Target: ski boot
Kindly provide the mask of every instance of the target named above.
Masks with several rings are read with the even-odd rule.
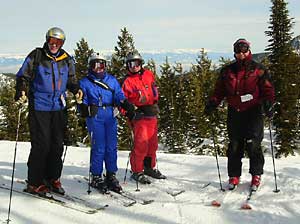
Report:
[[[153,178],[158,179],[166,179],[166,176],[162,174],[161,173],[158,169],[146,168],[144,170],[144,174]]]
[[[49,188],[50,191],[58,194],[63,195],[65,194],[65,191],[59,179],[52,179],[50,180],[46,180],[44,181],[45,185]]]
[[[239,183],[239,177],[230,177],[229,180],[228,189],[230,190],[234,190]]]
[[[251,190],[255,192],[255,190],[256,192],[260,184],[261,180],[261,176],[259,175],[253,175],[252,177],[251,186]]]
[[[144,160],[144,174],[153,178],[158,179],[166,179],[166,176],[162,174],[161,173],[158,169],[154,169],[151,167],[151,163],[152,159],[151,157],[145,157]]]
[[[92,178],[92,182],[91,180],[90,186],[96,189],[101,193],[103,194],[107,193],[108,189],[106,183],[102,178],[102,177],[97,175],[93,175]]]
[[[37,187],[33,185],[27,184],[27,186],[23,191],[31,194],[38,195],[38,196],[45,197],[50,191],[48,187],[47,186],[43,184]]]
[[[131,178],[136,181],[137,181],[142,184],[151,184],[151,181],[145,176],[143,172],[135,172],[134,174],[133,172]]]
[[[123,190],[122,189],[121,185],[120,185],[115,173],[107,172],[105,180],[108,190],[115,191],[113,192],[119,193]]]

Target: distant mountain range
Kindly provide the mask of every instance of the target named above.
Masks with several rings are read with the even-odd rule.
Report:
[[[182,64],[184,68],[189,68],[192,64],[196,64],[197,58],[201,50],[191,50],[179,49],[181,50],[167,51],[140,52],[142,55],[146,62],[152,58],[156,63],[158,65],[165,63],[167,57],[170,64],[174,64],[178,62]],[[8,55],[0,54],[0,73],[16,73],[19,68],[23,62],[26,55]],[[218,64],[219,59],[222,57],[229,59],[233,59],[233,52],[225,53],[211,52],[207,51],[208,57],[214,64]],[[292,46],[299,55],[300,53],[300,35],[292,39],[291,44]],[[265,53],[254,54],[254,59],[260,60],[268,54]],[[108,53],[107,56],[111,56]]]
[[[300,35],[298,36],[297,36],[291,40],[291,45],[295,52],[300,56]],[[261,61],[266,57],[267,57],[269,53],[265,52],[261,53],[253,54],[253,59],[260,62]]]
[[[175,51],[170,51],[148,52],[141,52],[143,57],[146,62],[151,59],[153,59],[157,65],[161,65],[161,64],[165,63],[167,57],[170,64],[174,64],[177,62],[181,63],[185,67],[189,67],[193,64],[197,64],[196,60],[201,50],[177,50]],[[14,73],[18,70],[25,59],[26,55],[0,55],[0,73]],[[219,57],[229,58],[233,58],[233,53],[226,53],[208,52],[208,56],[214,63],[218,63]],[[111,55],[106,55],[109,56]]]

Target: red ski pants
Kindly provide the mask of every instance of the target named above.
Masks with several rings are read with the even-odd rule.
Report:
[[[134,146],[130,156],[130,160],[132,172],[142,172],[144,169],[144,157],[151,157],[151,167],[154,168],[156,164],[156,152],[158,148],[158,138],[157,134],[158,130],[157,125],[157,117],[153,118],[145,118],[138,120],[134,120],[132,123],[133,132],[134,136]]]

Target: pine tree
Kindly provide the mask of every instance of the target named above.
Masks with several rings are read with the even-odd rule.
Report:
[[[150,59],[144,67],[145,68],[151,71],[152,71],[152,73],[156,76],[157,76],[156,65],[155,61],[152,59]],[[156,80],[158,80],[157,78]]]
[[[292,34],[291,30],[293,26],[293,19],[289,17],[289,12],[287,8],[287,2],[283,0],[271,0],[272,5],[269,23],[270,23],[269,30],[264,33],[270,37],[268,46],[265,50],[270,51],[269,61],[270,59],[270,70],[273,78],[276,94],[276,101],[279,103],[276,107],[276,112],[274,118],[274,124],[276,127],[276,136],[275,140],[279,147],[276,156],[294,154],[294,150],[298,147],[296,146],[297,132],[297,116],[294,115],[298,112],[297,107],[297,103],[299,99],[299,79],[295,62],[297,61],[297,56],[293,51],[290,42],[292,38]]]
[[[117,46],[115,46],[115,51],[112,56],[111,60],[111,64],[108,70],[108,71],[116,77],[120,82],[122,85],[122,80],[123,80],[126,74],[125,60],[128,53],[133,51],[135,49],[133,37],[128,31],[126,27],[125,26],[122,30],[121,28],[121,34],[118,38]],[[132,148],[132,141],[130,141],[131,135],[132,137],[131,132],[128,126],[127,120],[128,119],[123,116],[119,116],[119,121],[118,119],[119,124],[118,129],[118,149],[121,150],[131,150]]]
[[[169,150],[167,151],[174,153],[180,153],[184,152],[184,148],[182,146],[183,141],[182,128],[181,122],[179,121],[181,117],[180,107],[182,102],[179,98],[180,92],[179,88],[178,77],[175,76],[176,72],[181,73],[183,68],[179,65],[172,68],[168,61],[167,56],[164,64],[160,65],[161,71],[161,75],[159,79],[159,84],[160,98],[159,102],[160,114],[160,120],[159,118],[160,125],[159,134],[161,138],[161,142],[167,146]]]
[[[202,47],[198,56],[197,63],[194,67],[197,86],[196,92],[198,100],[196,101],[197,107],[194,113],[197,115],[198,132],[200,136],[212,139],[212,128],[214,129],[214,133],[216,134],[215,138],[220,145],[226,146],[226,121],[226,109],[221,105],[218,111],[218,116],[212,116],[208,117],[204,116],[203,112],[206,102],[214,89],[216,80],[218,75],[216,67],[212,65],[212,61],[208,57],[206,53]],[[208,150],[204,148],[207,146],[205,144],[204,147],[198,149],[198,154],[210,154],[215,151],[208,147]],[[224,154],[226,147],[222,147],[220,154]]]
[[[118,37],[117,46],[115,46],[113,55],[112,56],[111,61],[111,65],[109,69],[110,73],[115,75],[115,76],[118,80],[122,80],[123,79],[125,74],[126,74],[125,60],[128,53],[134,51],[135,49],[133,37],[129,32],[125,26],[121,31],[121,35],[119,36]]]
[[[88,71],[88,59],[90,56],[94,51],[94,50],[89,48],[88,43],[83,37],[77,44],[76,42],[77,49],[74,49],[75,54],[76,70],[76,76],[78,79],[78,80],[82,78],[87,75]]]
[[[190,151],[199,154],[204,154],[203,148],[199,147],[203,142],[203,138],[208,130],[207,126],[204,122],[204,118],[203,113],[205,102],[204,96],[204,92],[203,77],[198,64],[192,66],[190,70],[187,74],[187,77],[185,83],[186,115],[187,120],[186,121],[186,135],[188,140],[187,144]],[[199,62],[197,59],[197,63]]]
[[[182,63],[176,62],[174,66],[173,67],[175,81],[174,96],[175,97],[174,104],[174,110],[175,114],[174,125],[175,129],[174,136],[176,140],[177,148],[177,153],[184,153],[188,150],[187,143],[187,124],[189,121],[186,116],[188,113],[186,106],[187,96],[185,89],[186,88],[185,81],[186,72],[183,71]]]
[[[14,102],[15,88],[15,80],[8,77],[4,77],[2,81],[6,85],[1,85],[0,92],[0,105],[1,111],[0,109],[1,114],[0,121],[0,139],[3,140],[12,140],[12,141],[16,139],[16,134],[19,110],[21,110],[20,125],[19,132],[19,136],[18,141],[29,141],[29,129],[27,120],[28,114],[28,110],[27,106],[21,107]]]
[[[78,116],[77,110],[77,106],[72,94],[68,94],[67,103],[67,121],[68,119],[67,127],[65,131],[65,144],[73,145],[77,145],[77,143],[85,143],[88,135],[85,122],[85,119]],[[74,48],[75,56],[76,76],[78,81],[82,78],[86,76],[88,72],[88,59],[94,50],[89,48],[87,41],[83,37],[78,43],[76,43],[77,47],[75,50]]]

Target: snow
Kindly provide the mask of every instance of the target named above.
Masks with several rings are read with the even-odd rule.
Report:
[[[211,156],[201,156],[158,153],[158,168],[169,178],[165,180],[153,180],[154,183],[148,186],[139,185],[140,192],[135,192],[136,184],[129,177],[129,171],[127,175],[127,183],[123,184],[124,176],[129,152],[119,151],[119,166],[118,177],[124,189],[134,194],[155,200],[152,204],[146,205],[136,204],[131,207],[125,207],[113,200],[94,191],[89,196],[86,192],[88,187],[84,181],[78,182],[88,175],[89,148],[81,147],[68,147],[62,178],[62,182],[67,192],[90,201],[95,204],[109,204],[108,208],[95,214],[85,214],[54,204],[41,200],[19,194],[13,192],[10,218],[12,224],[27,223],[33,224],[56,223],[70,224],[79,223],[91,224],[100,223],[106,224],[127,223],[133,224],[138,223],[181,224],[211,224],[242,223],[277,224],[281,223],[290,224],[298,224],[300,219],[300,164],[299,155],[276,160],[277,181],[280,192],[275,194],[274,176],[272,158],[268,152],[265,156],[265,171],[262,184],[259,190],[253,197],[250,202],[253,210],[241,210],[240,208],[247,196],[247,191],[250,179],[248,159],[243,159],[243,167],[242,182],[234,192],[221,193],[220,188],[215,157]],[[10,185],[15,142],[5,141],[0,141],[0,183]],[[30,142],[18,142],[17,149],[15,179],[25,179],[27,175],[27,168],[26,164],[30,148]],[[0,189],[0,223],[6,223],[9,199],[9,191]],[[226,167],[227,158],[219,157],[222,184],[225,188],[227,180]],[[185,189],[184,193],[174,197],[165,192],[175,190]],[[213,200],[219,200],[223,204],[218,208],[210,206]],[[208,187],[202,188],[206,183],[211,183]],[[268,141],[264,141],[264,145],[268,146]],[[14,186],[19,186],[15,181]]]

